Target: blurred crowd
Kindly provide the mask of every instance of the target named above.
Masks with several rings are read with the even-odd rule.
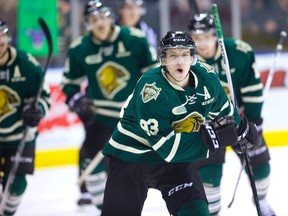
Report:
[[[240,6],[242,39],[250,43],[256,52],[274,52],[281,31],[287,31],[288,25],[288,0],[277,0],[273,1],[267,0],[238,0]],[[170,22],[171,30],[186,30],[189,19],[197,11],[194,4],[197,4],[199,12],[210,12],[212,2],[218,4],[218,6],[224,34],[227,37],[232,36],[231,24],[232,20],[231,9],[231,1],[225,0],[220,1],[214,0],[174,0],[170,2]],[[75,0],[57,0],[58,14],[58,42],[59,52],[52,60],[51,65],[57,67],[63,66],[67,49],[71,41],[75,39],[71,33],[71,27],[79,29],[80,34],[84,34],[86,30],[84,25],[82,12],[86,1]],[[0,0],[0,16],[6,20],[10,28],[12,35],[12,44],[17,46],[17,10],[18,0]],[[145,13],[142,18],[147,24],[153,28],[157,35],[157,39],[161,38],[160,31],[160,23],[154,21],[159,19],[159,10],[161,10],[159,0],[145,0]],[[76,15],[79,19],[78,26],[73,26],[71,19],[71,1],[78,3],[79,14]],[[119,4],[113,0],[106,0],[105,3],[113,9],[116,17],[119,16]]]

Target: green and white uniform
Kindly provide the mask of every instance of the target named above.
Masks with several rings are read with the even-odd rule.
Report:
[[[261,113],[264,100],[262,92],[263,88],[259,72],[256,65],[254,53],[250,45],[243,41],[226,38],[224,42],[228,58],[235,97],[238,106],[248,119],[248,120],[257,124],[258,121],[262,122]],[[225,150],[222,150],[215,153],[210,159],[199,162],[200,174],[206,190],[207,199],[212,202],[209,205],[211,216],[213,212],[217,213],[220,209],[220,183],[222,176],[222,164],[225,159]],[[260,144],[247,152],[251,158],[251,162],[256,183],[257,192],[260,199],[265,197],[267,193],[269,182],[270,169],[269,162],[270,157],[268,149],[263,137],[260,137]],[[220,48],[218,48],[215,56],[210,59],[205,59],[199,56],[199,60],[213,66],[218,74],[222,85],[229,96],[230,94],[223,61]]]
[[[72,43],[68,52],[68,56],[65,67],[63,83],[63,90],[66,95],[70,96],[80,91],[83,78],[87,78],[88,84],[86,90],[88,98],[92,99],[97,108],[96,113],[95,120],[114,128],[119,120],[119,114],[120,110],[128,96],[132,91],[137,81],[143,73],[157,65],[157,57],[155,51],[149,46],[147,41],[143,32],[135,28],[131,28],[115,26],[115,29],[109,41],[102,42],[94,40],[91,33],[78,39]]]
[[[187,162],[207,157],[207,149],[203,142],[201,134],[199,132],[200,126],[207,121],[212,120],[218,116],[229,115],[233,115],[234,111],[218,79],[212,68],[205,64],[196,64],[192,69],[191,74],[193,82],[192,86],[184,89],[169,82],[166,78],[163,71],[159,68],[154,69],[142,76],[137,85],[133,93],[129,98],[126,103],[123,110],[124,114],[117,126],[108,145],[106,145],[103,151],[105,155],[117,157],[125,161],[150,162],[154,163],[177,162]],[[186,121],[193,122],[192,133],[180,133],[184,130]]]
[[[224,40],[225,47],[227,54],[229,63],[233,85],[234,92],[236,97],[238,107],[244,112],[246,117],[251,121],[255,121],[261,119],[261,112],[263,104],[263,97],[262,92],[263,86],[260,78],[260,74],[257,68],[255,61],[254,53],[250,45],[240,40],[228,39]],[[221,50],[219,48],[214,58],[208,59],[204,59],[199,55],[199,60],[208,64],[214,67],[219,76],[221,83],[225,90],[227,94],[230,94],[223,61],[221,54]]]
[[[24,127],[21,115],[23,110],[23,107],[34,100],[44,75],[44,74],[39,64],[33,56],[24,52],[17,50],[12,47],[8,47],[9,56],[9,60],[4,66],[0,66],[0,155],[1,161],[0,168],[4,175],[2,184],[5,187],[11,168],[13,161],[12,159],[15,155],[19,144],[23,136],[23,131]],[[24,193],[27,185],[26,174],[33,174],[34,168],[35,146],[35,142],[37,135],[37,127],[33,128],[30,128],[27,136],[25,145],[21,159],[10,193],[5,210],[5,215],[13,215],[21,201],[22,196]],[[50,105],[49,89],[47,84],[45,82],[38,103],[42,108],[43,114],[47,113]]]
[[[0,148],[17,148],[19,143],[23,136],[23,122],[21,116],[23,108],[26,104],[30,103],[34,100],[44,74],[39,64],[33,56],[25,53],[14,48],[10,46],[9,50],[11,57],[6,66],[0,66],[0,138]],[[44,115],[48,110],[50,105],[49,90],[48,84],[44,83],[43,91],[39,100],[39,104],[42,108]],[[28,137],[30,141],[35,141],[37,131],[36,128],[30,133]]]
[[[208,150],[203,141],[200,129],[201,125],[217,117],[227,115],[234,115],[237,121],[241,121],[225,93],[214,70],[208,65],[199,62],[191,68],[189,73],[190,83],[189,87],[183,88],[169,82],[164,73],[164,68],[156,68],[144,74],[138,82],[133,93],[129,97],[123,108],[121,119],[114,131],[112,137],[104,148],[103,153],[110,158],[110,169],[105,190],[103,215],[113,215],[117,213],[123,215],[140,215],[149,188],[154,188],[160,191],[170,213],[174,215],[209,215],[206,200],[205,193],[196,168],[193,161],[207,157]],[[117,207],[112,208],[113,203],[117,203]]]

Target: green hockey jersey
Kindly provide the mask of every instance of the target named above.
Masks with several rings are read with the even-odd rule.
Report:
[[[115,29],[109,41],[101,42],[94,39],[91,33],[83,37],[78,38],[71,46],[68,52],[62,85],[63,91],[68,97],[80,91],[83,78],[87,78],[87,86],[86,91],[88,98],[92,99],[95,105],[95,119],[105,124],[114,128],[119,120],[119,113],[126,99],[132,92],[137,81],[144,72],[158,65],[156,54],[154,50],[148,43],[143,32],[135,28],[131,28],[115,26]]]
[[[137,84],[133,94],[129,96],[121,112],[122,117],[113,133],[111,138],[103,150],[104,155],[108,156],[114,156],[126,161],[132,161],[158,163],[173,162],[187,162],[207,157],[207,148],[203,142],[199,127],[206,122],[223,115],[234,115],[238,123],[240,120],[220,83],[217,75],[208,64],[198,63],[192,67],[190,76],[192,85],[184,89],[169,82],[161,68],[155,68],[146,73],[142,76]]]
[[[247,118],[251,121],[255,121],[260,119],[264,99],[262,94],[263,88],[259,72],[256,65],[254,53],[250,45],[240,40],[236,40],[229,38],[224,40],[225,47],[227,54],[230,68],[232,83],[233,81],[233,88],[237,102],[237,104],[241,111],[243,111]],[[230,93],[226,76],[224,63],[221,55],[221,51],[219,46],[217,52],[213,59],[204,59],[199,56],[199,60],[213,66],[218,74],[222,84],[228,96]]]
[[[24,52],[17,50],[11,46],[9,50],[11,58],[6,66],[0,66],[0,147],[2,148],[17,147],[23,136],[23,122],[21,116],[23,108],[26,104],[30,103],[34,100],[44,75],[44,74],[39,64],[33,56]],[[44,112],[44,114],[48,111],[50,104],[50,93],[48,85],[44,82],[43,90],[39,100],[39,104]],[[30,129],[27,138],[28,141],[32,141],[36,138],[37,132],[37,127]]]

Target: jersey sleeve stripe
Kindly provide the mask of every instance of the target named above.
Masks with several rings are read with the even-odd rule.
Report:
[[[61,84],[61,86],[65,84],[65,85],[70,84],[80,85],[83,81],[83,77],[82,77],[75,79],[70,79],[66,77],[67,78],[63,77]]]
[[[169,156],[165,158],[165,161],[170,162],[174,157],[175,156],[179,146],[181,138],[181,133],[179,133],[175,135],[175,139],[171,150],[169,155],[167,155]]]
[[[260,90],[264,89],[263,88],[263,84],[261,83],[258,84],[249,86],[241,88],[240,90],[242,94],[244,94],[250,92],[254,92]]]
[[[249,96],[251,97],[242,97],[243,102],[250,103],[259,103],[264,102],[264,97],[262,96],[257,97],[253,97]]]
[[[0,133],[10,133],[12,132],[23,125],[23,123],[22,119],[18,121],[8,128],[0,128]]]
[[[120,121],[117,125],[117,129],[120,130],[118,131],[125,135],[130,137],[138,141],[146,146],[151,147],[148,141],[145,139],[135,134],[130,131],[127,130],[122,127],[121,123]]]
[[[154,146],[153,144],[153,148],[156,152],[171,136],[175,134],[175,132],[173,131],[166,136],[167,137],[162,137]]]
[[[144,154],[148,152],[153,151],[148,149],[146,150],[140,150],[132,147],[126,146],[128,145],[121,144],[117,142],[111,138],[109,141],[110,145],[117,149],[127,152],[129,152],[135,154]]]
[[[109,107],[122,108],[125,102],[126,101],[121,102],[117,101],[118,102],[113,101],[103,100],[93,100],[93,104],[97,107]]]

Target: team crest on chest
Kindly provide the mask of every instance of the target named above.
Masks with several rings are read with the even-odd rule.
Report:
[[[18,95],[15,91],[10,88],[6,86],[1,86],[0,89],[0,121],[1,121],[12,114],[16,112],[16,110],[15,106],[21,105],[20,104],[20,99]]]
[[[157,87],[155,82],[154,82],[151,84],[146,83],[141,92],[142,97],[142,101],[145,103],[146,103],[153,99],[156,100],[161,90],[162,89]]]
[[[127,82],[130,78],[130,75],[128,71],[122,66],[114,62],[106,62],[96,73],[96,77],[99,84],[99,86],[102,92],[106,97],[110,99],[114,98],[114,96],[126,86],[127,86]]]
[[[175,133],[188,132],[188,133],[193,132],[197,132],[199,131],[202,124],[204,124],[205,120],[205,119],[200,113],[196,112],[193,112],[187,116],[183,119],[176,121],[172,123],[172,127],[174,128]]]

